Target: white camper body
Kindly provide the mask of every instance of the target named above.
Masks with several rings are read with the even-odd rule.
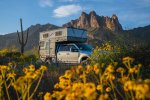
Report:
[[[82,29],[72,28],[60,28],[58,29],[46,31],[40,33],[40,50],[39,48],[40,57],[43,61],[44,60],[48,58],[57,58],[58,43],[59,44],[74,43],[85,43],[87,39],[87,34],[86,30]]]

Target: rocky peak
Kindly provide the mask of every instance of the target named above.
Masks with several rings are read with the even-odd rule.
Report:
[[[89,15],[91,15],[96,16],[96,12],[95,11],[91,11]]]
[[[82,12],[81,16],[77,19],[63,25],[63,27],[71,27],[69,26],[80,28],[90,28],[90,27],[102,29],[106,28],[112,31],[117,31],[115,32],[121,31],[123,30],[121,24],[119,22],[118,17],[114,14],[113,13],[112,17],[105,16],[101,16],[97,15],[95,11],[91,11],[88,15],[86,12]]]
[[[86,16],[87,15],[86,12],[82,12],[81,16]]]
[[[112,19],[117,20],[118,20],[118,18],[115,13],[114,15],[113,13],[112,18]]]
[[[79,19],[74,20],[74,24],[71,24],[71,26],[79,28],[84,28],[82,27],[86,28],[89,27],[89,21],[88,14],[87,14],[84,12],[82,12],[81,17],[80,15]]]

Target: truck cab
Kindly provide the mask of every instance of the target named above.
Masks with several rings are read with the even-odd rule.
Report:
[[[57,54],[57,58],[59,62],[66,63],[80,63],[90,57],[92,53],[92,47],[90,45],[82,43],[68,43],[66,44],[60,44],[58,45]]]

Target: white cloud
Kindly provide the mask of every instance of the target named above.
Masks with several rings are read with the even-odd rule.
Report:
[[[58,8],[53,11],[54,15],[54,17],[61,18],[62,17],[66,17],[77,13],[81,11],[82,9],[79,5],[75,5],[71,4],[73,5],[67,5],[58,7]]]
[[[39,0],[39,5],[42,7],[51,7],[52,5],[52,0]]]

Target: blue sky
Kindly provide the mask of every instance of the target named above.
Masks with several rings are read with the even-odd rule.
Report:
[[[118,16],[119,20],[122,25],[124,29],[128,29],[137,27],[141,26],[150,25],[150,0],[0,0],[0,34],[4,34],[14,32],[18,29],[20,30],[20,26],[19,19],[21,18],[23,19],[23,23],[24,29],[32,25],[39,24],[44,24],[49,23],[61,26],[63,24],[70,21],[70,20],[75,19],[79,17],[82,11],[84,11],[88,13],[93,10],[95,10],[98,15],[108,16],[112,17],[112,14],[116,14]]]

